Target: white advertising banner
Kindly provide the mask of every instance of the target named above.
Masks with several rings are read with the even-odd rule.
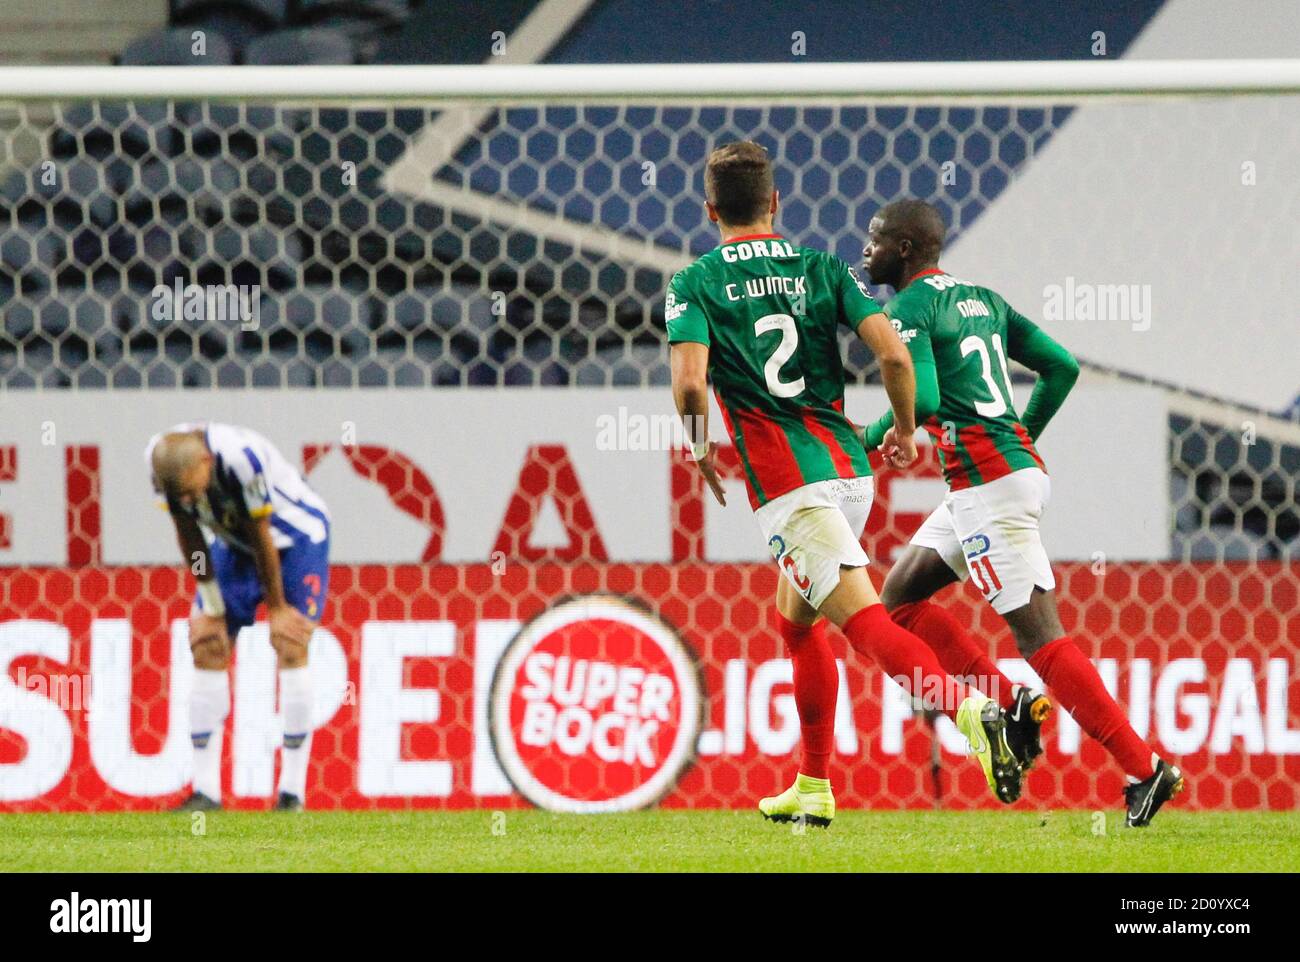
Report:
[[[672,465],[677,432],[667,389],[469,389],[461,390],[353,390],[10,393],[0,406],[0,565],[67,565],[75,536],[103,564],[174,563],[178,553],[167,516],[155,507],[143,455],[149,436],[183,420],[212,420],[239,424],[262,433],[303,471],[330,507],[333,521],[332,559],[338,562],[489,561],[498,550],[562,550],[572,545],[576,529],[610,561],[668,561],[674,558]],[[1043,523],[1046,546],[1055,560],[1159,560],[1170,553],[1167,409],[1160,391],[1138,386],[1078,387],[1051,425],[1039,447],[1052,479],[1052,499]],[[728,506],[703,502],[703,559],[713,561],[763,560],[767,555],[739,479],[728,482]],[[921,513],[938,504],[945,488],[931,472],[890,477],[889,510]],[[846,411],[855,421],[869,421],[887,408],[883,389],[854,388],[846,396]],[[87,496],[71,477],[74,460],[94,476]],[[710,433],[725,442],[724,428],[715,410]]]

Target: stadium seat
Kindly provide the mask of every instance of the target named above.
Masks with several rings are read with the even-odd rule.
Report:
[[[374,22],[396,23],[407,18],[409,11],[407,5],[399,0],[299,0],[295,21],[304,24],[319,24],[342,20],[347,21],[364,20]]]
[[[249,44],[258,37],[283,25],[288,14],[287,0],[190,0],[177,4],[173,17],[173,25],[185,28],[187,33],[195,29],[207,31],[210,40],[213,34],[222,36],[228,41],[237,58],[245,52]]]
[[[164,29],[139,37],[125,47],[119,59],[121,65],[134,66],[219,66],[235,63],[231,44],[223,34],[210,31],[206,37],[206,48],[203,57],[196,56],[193,51],[192,27]]]
[[[1208,530],[1210,537],[1217,546],[1224,561],[1258,561],[1276,558],[1278,553],[1269,540],[1247,531],[1237,531],[1229,526],[1211,525]]]
[[[27,340],[17,355],[14,365],[5,370],[4,384],[8,388],[51,388],[66,387],[68,383],[66,371],[62,369],[53,345],[49,340],[41,338]]]
[[[67,258],[69,248],[67,236],[60,232],[47,230],[31,234],[20,225],[18,229],[5,232],[0,244],[0,267],[19,275],[29,271],[28,277],[34,281],[43,281],[36,286],[43,288],[49,288],[48,279]]]
[[[390,385],[402,387],[424,387],[431,384],[429,366],[412,360],[406,346],[379,348],[362,361],[358,373],[358,384],[362,387],[385,387]]]
[[[86,383],[88,376],[102,382],[103,367],[98,363],[103,360],[112,361],[121,355],[121,339],[114,322],[114,313],[121,286],[115,278],[105,276],[95,280],[90,290],[70,303],[71,314],[69,333],[93,348],[93,356],[86,367],[72,372],[78,387],[93,386]]]
[[[261,20],[271,25],[284,23],[288,15],[289,0],[173,0],[173,17],[178,20],[200,16],[215,9],[233,10],[244,16]]]
[[[175,134],[174,123],[168,105],[141,101],[132,105],[110,102],[94,104],[75,102],[59,106],[50,136],[50,154],[56,158],[91,156],[101,160],[122,156],[138,158],[151,151],[171,154],[176,152],[173,143]],[[218,62],[210,59],[201,62]]]
[[[242,386],[261,387],[315,387],[317,378],[314,365],[295,349],[274,349],[266,352],[247,369],[248,377],[238,383]],[[233,372],[242,366],[236,365],[232,370],[231,376],[238,380]]]
[[[395,28],[407,18],[409,12],[404,4],[382,0],[363,2],[359,0],[300,0],[298,13],[294,20],[295,25],[303,27],[326,28],[342,33],[353,41],[356,59],[364,64],[375,59],[380,37],[384,35],[393,36]]]
[[[644,383],[654,386],[665,386],[671,383],[666,353],[659,344],[639,344],[621,345],[611,348],[602,348],[597,353],[609,385],[616,386],[636,386]]]
[[[307,28],[303,29],[276,32],[256,39],[250,42],[245,52],[245,62],[250,65],[297,65],[301,64],[344,65],[355,63],[357,58],[353,42],[345,32],[327,28]]]

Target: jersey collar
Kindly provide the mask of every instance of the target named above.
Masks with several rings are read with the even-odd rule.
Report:
[[[907,283],[909,284],[916,279],[926,276],[945,273],[941,268],[935,267],[927,269],[921,271],[909,278]]]
[[[719,246],[726,246],[731,244],[740,242],[764,239],[784,239],[783,236],[777,233],[766,233],[764,234],[756,234],[744,235],[733,237],[719,244]]]

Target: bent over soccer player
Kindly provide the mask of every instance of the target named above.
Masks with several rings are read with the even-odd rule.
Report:
[[[277,653],[283,737],[277,810],[302,810],[311,742],[312,691],[307,663],[309,641],[323,610],[328,583],[329,514],[324,503],[295,468],[261,435],[246,429],[218,423],[178,425],[151,439],[145,454],[155,490],[173,519],[181,552],[197,578],[198,588],[190,618],[190,642],[195,668],[190,710],[195,772],[192,795],[179,807],[183,810],[207,810],[221,807],[221,740],[230,705],[228,670],[232,643],[241,628],[252,625],[259,602],[266,602],[271,643]]]
[[[881,596],[895,621],[923,638],[950,674],[988,680],[981,687],[1009,712],[1008,740],[1023,769],[1040,753],[1039,728],[1051,707],[1041,695],[1010,683],[954,617],[928,600],[939,589],[970,576],[991,607],[1007,621],[1021,653],[1076,722],[1113,755],[1127,774],[1127,823],[1144,827],[1164,803],[1184,787],[1180,769],[1156,757],[1130,725],[1089,659],[1064,631],[1056,609],[1054,577],[1040,538],[1039,521],[1050,495],[1050,483],[1034,444],[1076,381],[1079,369],[1073,356],[993,291],[947,274],[937,264],[946,234],[940,212],[922,201],[911,199],[888,204],[871,220],[863,259],[872,283],[889,285],[898,292],[885,309],[913,357],[919,382],[936,379],[941,398],[924,426],[934,438],[950,493],[922,525],[885,581]],[[865,430],[864,444],[888,454],[913,429],[888,413]],[[1015,359],[1040,375],[1022,417],[1016,415],[1007,359]]]
[[[782,574],[776,600],[780,632],[792,660],[795,695],[801,718],[803,755],[796,783],[781,795],[760,800],[759,809],[768,819],[828,825],[835,814],[829,775],[839,671],[825,635],[824,616],[842,628],[854,650],[871,658],[923,703],[952,717],[968,740],[998,798],[1011,802],[1019,795],[1021,774],[1005,738],[1005,714],[991,698],[967,697],[956,707],[958,688],[922,641],[890,620],[865,570],[869,561],[859,541],[874,497],[866,450],[843,412],[844,372],[838,337],[840,324],[848,325],[874,352],[902,431],[890,458],[901,468],[917,457],[909,429],[914,427],[915,385],[909,356],[881,309],[845,262],[825,253],[791,244],[772,231],[779,200],[766,150],[751,141],[722,145],[709,156],[705,177],[707,214],[721,231],[722,243],[671,278],[665,305],[674,398],[699,469],[720,504],[726,501],[714,467],[716,445],[707,440],[707,376],[711,375],[730,435],[741,460],[754,515]]]

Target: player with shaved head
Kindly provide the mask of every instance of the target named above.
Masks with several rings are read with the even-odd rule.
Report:
[[[191,733],[194,752],[193,794],[180,805],[181,810],[207,810],[221,807],[221,749],[230,700],[228,673],[232,644],[241,629],[253,623],[259,603],[266,604],[271,643],[277,654],[283,739],[277,810],[297,811],[303,808],[311,740],[312,691],[307,663],[309,641],[323,611],[328,583],[329,514],[326,506],[301,475],[264,437],[247,429],[216,423],[178,425],[150,440],[145,455],[154,490],[172,518],[183,557],[197,579],[197,592],[190,618],[190,644],[195,667],[191,706]]]
[[[1010,718],[1006,736],[1023,769],[1041,752],[1040,727],[1051,708],[1045,696],[1011,683],[954,617],[928,599],[939,590],[969,576],[989,604],[1007,621],[1021,654],[1085,732],[1101,743],[1128,774],[1127,819],[1131,826],[1146,826],[1162,805],[1184,787],[1180,769],[1154,755],[1106,689],[1097,669],[1061,625],[1056,606],[1054,577],[1040,537],[1039,522],[1050,495],[1050,482],[1035,444],[1074,384],[1080,369],[1071,354],[993,291],[950,275],[938,266],[946,230],[937,209],[915,198],[885,205],[871,220],[863,259],[871,280],[897,291],[885,310],[913,359],[919,383],[938,382],[938,405],[919,419],[934,439],[950,493],[922,525],[885,580],[881,595],[894,620],[927,641],[948,673],[982,680],[981,689],[998,700]],[[889,455],[913,428],[897,424],[891,411],[864,430],[864,445]],[[1016,413],[1007,360],[1018,361],[1040,376],[1022,413]]]

